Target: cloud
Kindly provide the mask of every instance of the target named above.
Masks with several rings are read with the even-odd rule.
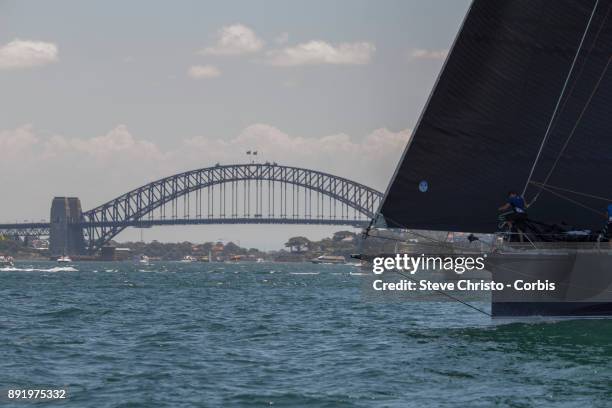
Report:
[[[312,41],[304,43],[278,50],[272,50],[267,53],[268,61],[271,65],[286,67],[305,65],[334,64],[354,64],[359,65],[369,63],[373,54],[376,49],[372,43],[366,42],[344,43],[333,45],[324,41]]]
[[[5,158],[10,157],[15,157],[30,149],[39,142],[39,138],[34,133],[31,125],[25,125],[13,130],[8,130],[0,131],[0,150]]]
[[[55,44],[46,42],[30,41],[16,39],[0,47],[0,69],[10,69],[29,68],[49,64],[58,61],[58,48]]]
[[[100,160],[122,157],[162,160],[164,156],[163,152],[153,143],[149,141],[135,138],[129,131],[126,125],[121,124],[112,129],[106,134],[89,138],[76,138],[53,134],[40,135],[30,124],[10,130],[0,130],[0,149],[5,157],[0,163],[12,165],[11,160],[19,161],[23,159],[32,158],[38,160],[64,158],[74,154],[84,158],[88,163],[93,159]]]
[[[153,143],[145,140],[141,140],[134,138],[125,125],[119,125],[106,134],[87,139],[75,138],[68,138],[58,135],[54,135],[45,142],[44,149],[44,155],[48,157],[56,157],[65,154],[70,154],[75,153],[99,160],[104,160],[118,155],[122,155],[131,158],[162,159],[163,155],[159,148]]]
[[[205,55],[239,55],[253,53],[260,51],[264,47],[264,42],[258,38],[254,31],[250,28],[242,24],[235,24],[222,27],[217,33],[217,41],[215,45],[202,50],[198,53]]]
[[[5,191],[10,191],[12,197],[28,196],[30,200],[26,203],[19,204],[19,200],[11,200],[10,209],[15,214],[41,215],[48,214],[48,206],[53,196],[82,196],[85,208],[90,208],[122,193],[152,180],[174,172],[176,168],[171,165],[179,159],[173,156],[173,162],[169,163],[169,155],[152,142],[133,136],[125,125],[118,125],[105,134],[87,138],[65,136],[38,131],[30,126],[0,132],[0,149],[4,154],[6,145],[11,146],[11,155],[5,154],[0,162],[0,184]],[[19,138],[19,145],[14,143]]]
[[[193,162],[208,157],[214,162],[229,163],[245,162],[245,150],[258,150],[260,160],[276,161],[280,164],[294,165],[327,172],[365,183],[375,188],[383,190],[390,177],[411,134],[409,129],[394,132],[384,128],[377,129],[360,140],[343,133],[313,137],[293,136],[269,124],[258,123],[248,126],[234,138],[227,140],[196,137],[185,140],[178,151],[186,162]]]
[[[189,76],[194,79],[208,79],[218,77],[221,75],[221,71],[214,66],[210,65],[197,65],[195,66],[191,66],[188,71]]]
[[[274,39],[275,43],[279,44],[280,45],[286,44],[289,40],[289,34],[288,32],[284,32],[280,34]]]
[[[421,49],[415,49],[411,52],[410,56],[415,59],[426,59],[441,60],[447,57],[449,51],[446,49],[435,50]]]
[[[10,130],[0,131],[0,151],[6,154],[0,164],[0,175],[15,174],[11,171],[17,166],[21,169],[19,178],[11,177],[3,182],[16,197],[26,193],[21,183],[26,179],[35,179],[41,194],[88,194],[92,206],[147,182],[182,171],[211,166],[218,162],[225,164],[245,163],[247,159],[246,150],[258,150],[260,160],[324,171],[360,182],[380,190],[384,189],[411,134],[410,130],[392,131],[385,128],[377,129],[362,138],[355,138],[343,133],[311,137],[291,135],[269,124],[257,123],[245,128],[233,138],[224,139],[201,136],[179,139],[173,148],[164,149],[151,141],[134,136],[125,125],[118,125],[105,134],[88,138],[77,138],[60,135],[40,135],[29,125]],[[96,180],[96,189],[91,188],[90,180]],[[70,191],[60,191],[66,188]]]

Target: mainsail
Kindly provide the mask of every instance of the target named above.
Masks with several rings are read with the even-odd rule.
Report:
[[[527,202],[537,198],[529,209],[530,218],[546,223],[564,223],[580,228],[600,229],[604,223],[604,212],[612,193],[612,10],[612,0],[475,0],[469,10],[441,73],[387,191],[379,211],[389,227],[452,231],[493,232],[497,229],[496,208],[504,202],[508,190],[524,191]]]

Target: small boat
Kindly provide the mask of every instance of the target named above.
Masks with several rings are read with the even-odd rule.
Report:
[[[0,267],[10,267],[14,266],[14,261],[12,257],[10,256],[0,256]]]
[[[136,257],[135,261],[139,264],[144,265],[149,265],[150,263],[150,259],[148,256],[144,255],[139,255],[141,256]]]
[[[61,255],[57,260],[58,263],[71,263],[72,261],[72,259],[70,257],[66,255]]]
[[[344,264],[347,262],[346,261],[345,257],[341,256],[340,256],[323,255],[311,260],[312,263],[319,264]]]
[[[186,263],[190,263],[198,261],[196,260],[198,259],[194,257],[189,255],[185,255],[180,262]]]

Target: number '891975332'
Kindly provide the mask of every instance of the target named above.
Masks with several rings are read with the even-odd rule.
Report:
[[[9,389],[7,392],[7,397],[10,399],[66,399],[66,390],[62,389]]]

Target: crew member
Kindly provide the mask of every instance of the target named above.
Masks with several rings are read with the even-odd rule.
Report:
[[[500,211],[506,211],[512,208],[512,212],[506,215],[505,216],[505,225],[507,225],[509,230],[512,231],[513,225],[518,224],[526,220],[527,220],[527,216],[525,200],[518,193],[514,191],[509,191],[507,202],[498,209]]]

